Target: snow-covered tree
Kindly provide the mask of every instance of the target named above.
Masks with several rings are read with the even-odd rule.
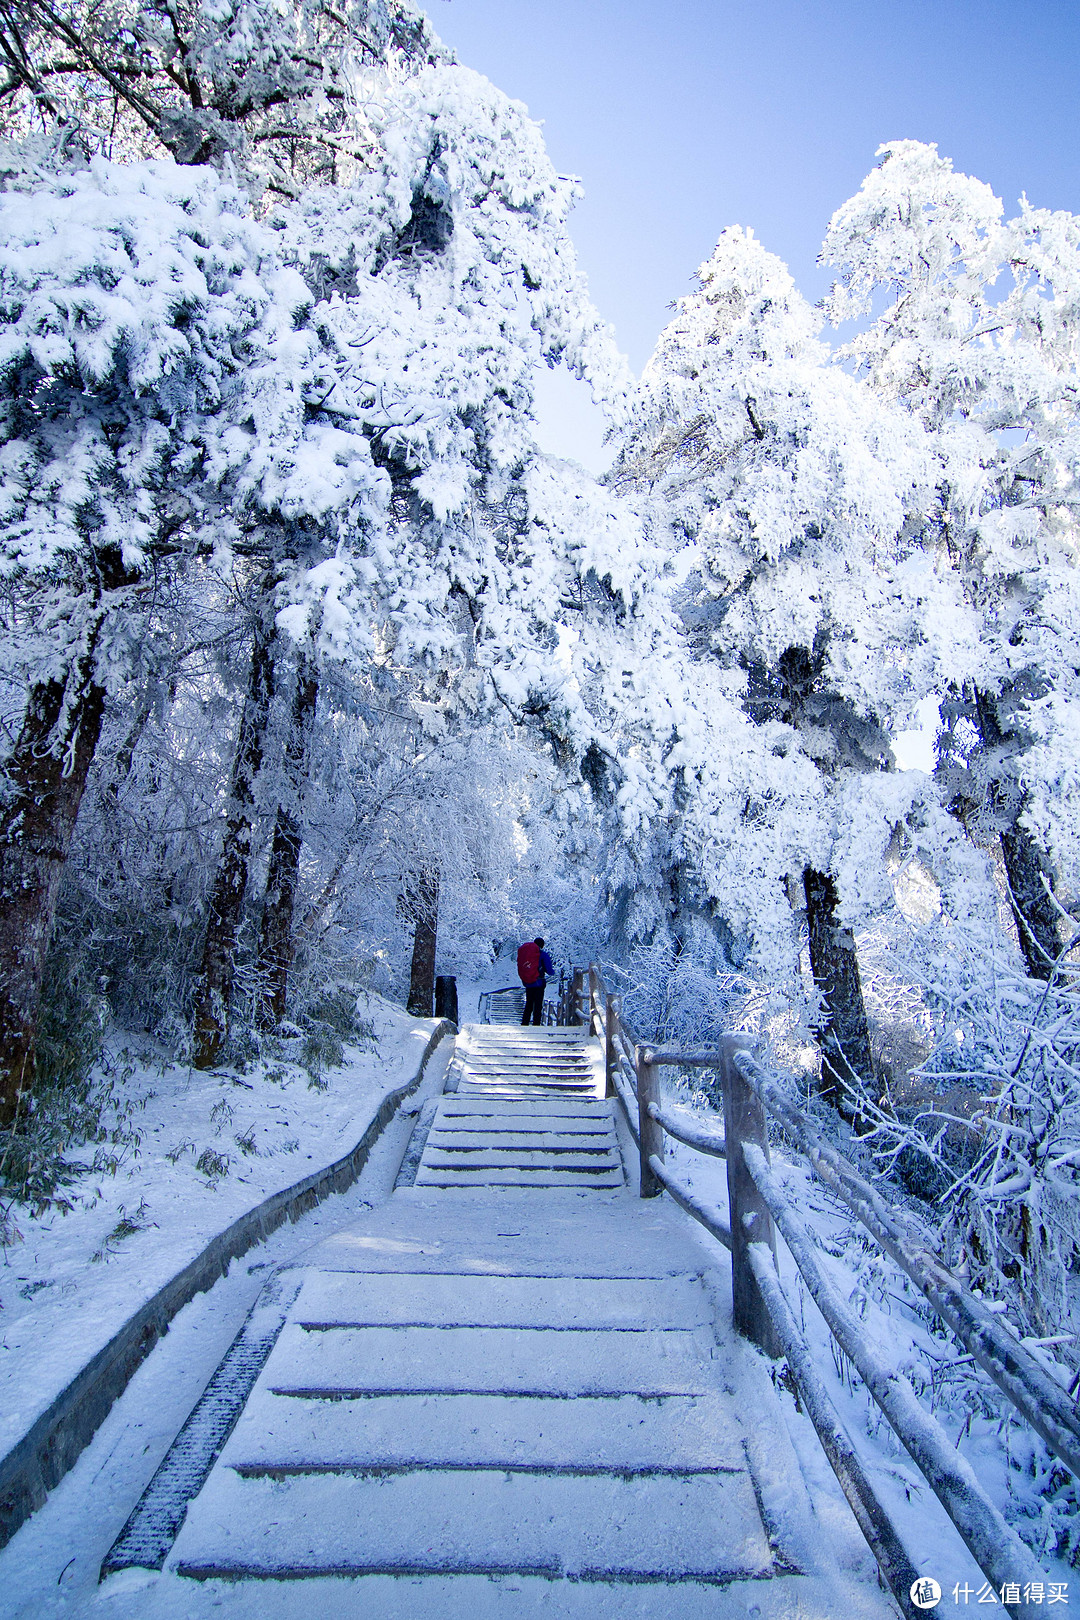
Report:
[[[881,163],[832,219],[822,256],[839,274],[827,309],[835,322],[874,315],[840,351],[882,399],[908,410],[927,430],[933,447],[935,492],[922,528],[921,542],[938,571],[952,570],[964,594],[977,635],[938,643],[945,724],[940,775],[974,832],[999,836],[1021,943],[1030,971],[1045,979],[1060,948],[1060,909],[1052,895],[1056,868],[1074,885],[1078,868],[1071,756],[1076,734],[1077,513],[1080,446],[1076,377],[1080,276],[1080,220],[1024,206],[1016,220],[1005,222],[1001,203],[984,183],[956,173],[933,146],[906,140],[880,148]]]
[[[367,446],[310,417],[304,396],[317,344],[302,322],[309,296],[301,277],[282,265],[271,238],[250,219],[246,198],[209,171],[158,163],[117,167],[97,162],[91,169],[55,175],[51,185],[0,193],[0,284],[3,290],[3,543],[5,572],[21,605],[8,651],[25,680],[25,706],[9,760],[0,851],[0,900],[5,957],[0,1047],[10,1109],[31,1060],[36,997],[57,887],[109,691],[138,669],[138,599],[190,549],[243,548],[244,533],[290,509],[355,514],[378,495],[379,479]]]
[[[214,1062],[225,1030],[236,943],[251,860],[257,777],[265,770],[264,730],[285,635],[309,649],[310,659],[390,657],[399,664],[477,665],[501,700],[530,704],[529,680],[556,641],[552,575],[574,566],[565,532],[545,522],[542,539],[563,557],[537,556],[528,542],[533,367],[564,358],[603,391],[617,388],[621,365],[589,304],[564,227],[575,187],[555,176],[525,111],[427,45],[409,55],[398,32],[383,30],[383,70],[364,79],[364,161],[343,185],[310,188],[257,221],[245,195],[212,170],[160,162],[82,167],[61,141],[47,162],[33,143],[9,177],[9,365],[9,565],[37,588],[70,555],[83,560],[57,597],[56,636],[39,640],[37,658],[56,686],[47,712],[30,703],[24,752],[58,770],[70,736],[80,739],[78,783],[84,782],[100,722],[82,725],[79,693],[104,690],[95,605],[103,590],[138,589],[164,562],[196,549],[248,579],[252,661],[224,809],[224,847],[212,896],[196,1015],[199,1062]],[[8,1065],[12,1097],[24,1080],[32,1039],[35,971],[17,993]],[[37,945],[17,958],[41,962],[56,887],[52,878],[28,910]],[[296,840],[283,823],[271,911],[287,893]],[[295,704],[294,775],[307,714],[317,702],[309,671],[307,695]],[[109,679],[117,686],[126,670],[122,628],[110,632]],[[122,536],[120,586],[98,566],[113,533]],[[287,53],[268,54],[260,94],[269,108],[274,60],[288,89]],[[77,786],[63,836],[46,840],[62,865],[81,786]],[[12,827],[22,827],[17,750],[12,767]],[[52,529],[40,515],[53,490],[62,491]],[[85,447],[73,426],[88,416],[97,436]],[[48,532],[48,547],[26,548],[35,524]],[[86,71],[112,83],[92,51]],[[221,171],[230,172],[230,152],[213,147]]]
[[[703,878],[713,906],[774,951],[772,972],[791,951],[791,926],[778,926],[784,884],[797,884],[807,920],[813,974],[822,998],[823,1086],[834,1098],[843,1082],[871,1076],[871,1057],[852,928],[859,919],[859,895],[843,891],[839,861],[853,795],[879,803],[878,816],[860,818],[865,840],[856,864],[881,863],[892,832],[896,796],[888,782],[890,731],[932,687],[936,667],[928,652],[934,620],[955,620],[950,581],[937,579],[909,538],[911,519],[923,506],[929,467],[925,433],[902,412],[879,400],[865,384],[829,366],[819,316],[798,294],[785,267],[747,232],[733,227],[698,273],[699,291],[682,300],[645,371],[611,483],[637,500],[653,542],[668,561],[668,588],[685,648],[681,703],[695,718],[672,716],[667,769],[683,774],[678,836],[700,851],[689,863]],[[748,892],[744,862],[760,831],[770,853],[759,867],[761,880]]]
[[[410,0],[348,0],[340,6],[322,0],[278,7],[259,0],[183,0],[178,4],[123,0],[105,10],[84,0],[58,7],[45,0],[20,0],[0,18],[0,54],[5,75],[0,94],[5,128],[19,135],[42,135],[45,142],[121,158],[171,155],[180,163],[232,163],[252,188],[295,198],[312,183],[334,184],[368,168],[377,145],[364,115],[368,98],[391,75],[448,56]]]

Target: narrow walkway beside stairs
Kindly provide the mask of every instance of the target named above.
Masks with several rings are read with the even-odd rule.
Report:
[[[167,1575],[214,1581],[206,1599],[233,1611],[280,1616],[468,1617],[596,1616],[664,1620],[895,1615],[856,1548],[857,1575],[841,1574],[833,1549],[852,1533],[815,1518],[766,1372],[727,1324],[723,1278],[668,1201],[641,1202],[627,1183],[611,1103],[604,1098],[601,1047],[574,1031],[472,1027],[461,1033],[457,1091],[440,1099],[415,1180],[359,1224],[316,1246],[282,1281],[294,1302],[236,1426],[188,1512],[167,1564]]]

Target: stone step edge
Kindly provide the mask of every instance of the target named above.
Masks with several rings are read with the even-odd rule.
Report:
[[[404,1099],[420,1085],[433,1054],[446,1037],[457,1037],[456,1025],[441,1019],[427,1041],[415,1075],[408,1082],[385,1095],[355,1147],[335,1162],[264,1199],[211,1239],[201,1252],[147,1300],[57,1395],[0,1462],[0,1548],[5,1545],[73,1465],[137,1369],[181,1308],[225,1274],[229,1264],[288,1220],[295,1220],[333,1193],[346,1190],[360,1174],[373,1147]]]
[[[196,1563],[181,1560],[176,1566],[176,1575],[198,1581],[221,1580],[232,1583],[241,1580],[296,1581],[312,1579],[382,1576],[421,1578],[426,1576],[451,1577],[467,1576],[541,1578],[554,1582],[568,1579],[560,1565],[543,1563],[528,1565],[515,1561],[475,1560],[440,1563],[375,1561],[271,1566],[240,1561]],[[694,1583],[725,1588],[751,1579],[757,1585],[762,1576],[721,1568],[714,1572],[704,1569],[688,1574],[666,1568],[643,1570],[636,1566],[596,1566],[573,1572],[573,1583],[594,1584],[608,1588],[635,1588],[643,1585],[668,1587]]]

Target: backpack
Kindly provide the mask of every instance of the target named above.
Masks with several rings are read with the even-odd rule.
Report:
[[[533,940],[520,945],[517,954],[517,971],[523,985],[528,987],[536,983],[541,976],[541,955],[540,948]]]

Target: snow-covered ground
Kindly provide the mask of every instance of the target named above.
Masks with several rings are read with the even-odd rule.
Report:
[[[424,1098],[441,1091],[453,1043],[441,1043],[418,1090],[405,1102],[377,1141],[357,1181],[345,1193],[332,1195],[293,1224],[287,1223],[232,1265],[228,1274],[178,1312],[166,1334],[140,1368],[70,1472],[0,1554],[0,1615],[6,1620],[73,1620],[86,1614],[108,1620],[108,1588],[97,1586],[101,1562],[241,1325],[273,1268],[293,1261],[315,1243],[351,1224],[389,1196]],[[356,1054],[357,1084],[349,1087],[358,1107],[353,1119],[359,1136],[384,1095],[414,1073],[432,1024],[410,1018],[384,1003],[381,1015],[373,1002],[371,1013],[384,1050],[385,1074],[369,1067],[370,1054]],[[344,1088],[351,1064],[331,1077]],[[351,1146],[354,1128],[347,1126],[341,1137]]]
[[[84,1175],[69,1191],[74,1208],[36,1218],[18,1214],[16,1240],[4,1248],[0,1270],[0,1455],[5,1455],[63,1388],[144,1302],[201,1252],[212,1237],[263,1200],[340,1159],[356,1145],[387,1093],[403,1086],[416,1072],[435,1021],[418,1020],[375,995],[360,1010],[375,1032],[364,1047],[348,1046],[343,1066],[325,1069],[316,1086],[298,1064],[267,1060],[244,1069],[201,1072],[170,1062],[130,1054],[124,1096],[139,1102],[131,1118],[141,1141],[116,1153],[121,1160],[112,1173]],[[72,1157],[92,1158],[92,1148]]]

